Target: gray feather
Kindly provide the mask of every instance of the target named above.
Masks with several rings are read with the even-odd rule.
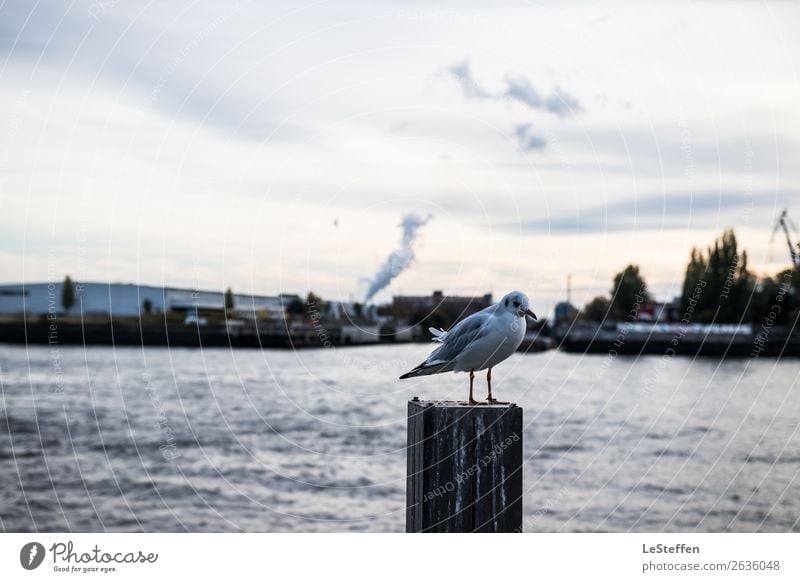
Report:
[[[428,328],[434,336],[434,341],[438,341],[442,344],[432,352],[424,362],[399,378],[403,379],[418,376],[435,374],[452,371],[455,363],[455,358],[468,346],[479,337],[482,327],[490,320],[492,307],[488,307],[462,320],[447,332],[442,332],[433,328]]]
[[[466,318],[458,323],[450,330],[445,335],[442,339],[442,344],[432,352],[426,361],[428,362],[438,360],[448,361],[452,362],[459,354],[479,336],[481,328],[489,321],[490,312],[483,310]]]

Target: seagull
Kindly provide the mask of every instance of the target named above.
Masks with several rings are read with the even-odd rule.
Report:
[[[498,402],[492,396],[491,376],[492,368],[509,357],[519,348],[526,332],[525,315],[529,316],[536,320],[536,315],[530,310],[528,297],[521,292],[513,291],[504,296],[499,302],[467,317],[459,322],[448,331],[432,328],[428,329],[433,335],[433,341],[442,343],[428,357],[425,361],[399,378],[403,379],[447,372],[469,372],[470,384],[469,405],[477,404],[473,397],[474,372],[487,369],[488,403]]]

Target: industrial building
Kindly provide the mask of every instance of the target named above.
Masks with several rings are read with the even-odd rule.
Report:
[[[393,301],[393,307],[397,313],[409,315],[416,313],[431,313],[437,310],[447,310],[457,314],[458,318],[462,318],[488,307],[493,303],[491,294],[487,293],[482,296],[464,296],[446,295],[440,290],[436,290],[431,295],[419,296],[394,296]]]
[[[24,314],[30,317],[48,314],[81,314],[88,316],[134,317],[147,312],[156,313],[194,313],[224,310],[224,291],[195,290],[123,283],[73,282],[75,302],[67,313],[62,304],[63,282],[52,283],[10,284],[0,285],[0,316],[20,316]],[[265,318],[283,318],[286,305],[298,296],[292,295],[266,296],[242,294],[234,294],[234,310],[238,315]]]

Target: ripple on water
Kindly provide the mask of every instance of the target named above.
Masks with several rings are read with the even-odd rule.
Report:
[[[48,349],[4,347],[1,357],[5,408],[0,409],[0,522],[7,530],[144,531],[404,531],[406,402],[410,397],[439,398],[463,394],[464,375],[444,375],[411,384],[397,382],[397,376],[420,358],[420,345],[399,345],[337,350],[276,351],[62,348],[64,395],[53,393]],[[527,531],[797,531],[800,514],[800,438],[796,430],[800,401],[793,380],[800,372],[800,362],[752,362],[749,374],[767,365],[770,381],[758,399],[744,391],[730,391],[713,382],[715,371],[736,378],[742,368],[721,363],[721,369],[681,358],[620,360],[597,375],[602,359],[554,353],[513,356],[509,364],[496,368],[497,391],[525,408],[525,521]],[[644,397],[640,378],[653,378],[652,393],[663,397]]]

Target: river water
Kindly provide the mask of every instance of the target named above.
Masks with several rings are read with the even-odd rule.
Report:
[[[430,346],[415,344],[297,351],[88,347],[0,346],[0,529],[9,531],[403,531],[405,516],[405,462],[406,400],[415,395],[425,399],[463,399],[467,393],[467,376],[450,374],[398,382],[397,376],[422,360]],[[800,360],[694,360],[687,358],[586,356],[553,352],[514,356],[494,370],[495,395],[524,407],[524,531],[800,531]]]

